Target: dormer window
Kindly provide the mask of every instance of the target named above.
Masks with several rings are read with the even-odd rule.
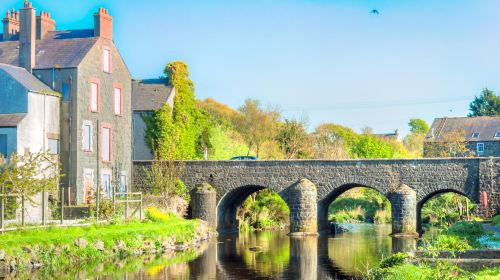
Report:
[[[500,138],[500,132],[496,132],[494,138]]]
[[[103,53],[103,71],[107,73],[111,73],[111,53],[109,48],[104,48]]]
[[[476,139],[479,137],[479,133],[475,132],[473,134],[472,132],[471,138]]]

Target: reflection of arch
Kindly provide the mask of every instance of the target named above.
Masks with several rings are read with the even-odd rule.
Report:
[[[472,203],[473,199],[468,195],[460,191],[453,189],[441,189],[428,194],[422,199],[417,203],[417,207],[416,211],[417,211],[416,215],[417,221],[417,232],[419,233],[423,233],[422,224],[422,220],[421,215],[422,209],[425,203],[432,198],[438,195],[446,193],[455,193],[463,196],[469,199]]]
[[[318,202],[318,230],[321,232],[325,232],[329,229],[328,216],[328,209],[331,203],[341,195],[347,191],[354,188],[367,188],[372,189],[376,191],[385,197],[387,197],[383,190],[375,187],[369,186],[364,184],[352,183],[348,183],[336,188],[331,192],[324,198]]]
[[[219,231],[233,231],[238,230],[239,226],[236,216],[238,207],[245,201],[247,197],[254,193],[263,189],[265,189],[265,187],[257,185],[246,185],[233,189],[225,194],[221,199],[217,206],[218,228]]]

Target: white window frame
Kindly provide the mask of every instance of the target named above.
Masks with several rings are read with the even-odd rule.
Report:
[[[111,65],[112,67],[111,60],[111,52],[110,48],[106,47],[103,50],[103,71],[106,73],[111,73]]]
[[[114,100],[113,105],[114,103],[114,114],[117,115],[122,115],[122,97],[123,99],[122,89],[117,87],[115,87],[114,90],[113,98]],[[118,96],[118,101],[117,99]]]
[[[112,192],[113,184],[112,171],[108,169],[105,169],[101,170],[101,189],[103,192],[103,196],[106,198],[111,198],[113,193]],[[104,185],[105,179],[108,175],[109,177],[109,186],[106,186]]]
[[[494,138],[500,138],[500,132],[496,132],[494,136]]]
[[[477,153],[484,153],[485,149],[485,147],[484,143],[477,143],[476,148]]]
[[[48,138],[47,141],[47,150],[50,154],[57,155],[59,154],[59,139]],[[53,145],[51,148],[51,144],[55,144],[57,146],[53,147]],[[55,147],[55,151],[54,149]]]
[[[112,146],[112,135],[111,137],[112,129],[109,127],[102,127],[101,138],[102,136],[102,153],[101,157],[103,162],[110,162],[111,160]],[[106,138],[105,131],[109,132]]]
[[[128,184],[128,179],[126,171],[121,171],[119,177],[119,190],[118,190],[120,193],[127,192]],[[125,181],[122,181],[123,180]]]
[[[98,112],[99,110],[99,84],[95,82],[91,82],[90,85],[90,108],[91,112]],[[95,88],[95,92],[94,90]]]
[[[93,150],[93,126],[91,121],[85,120],[84,119],[82,126],[82,150],[85,152],[92,152]],[[87,137],[85,134],[86,127],[89,127],[89,134]]]

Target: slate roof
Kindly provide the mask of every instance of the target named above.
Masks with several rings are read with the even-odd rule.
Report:
[[[18,125],[25,116],[27,114],[0,114],[0,127],[14,127]]]
[[[49,87],[39,80],[25,69],[20,67],[0,63],[0,75],[9,75],[18,82],[25,88],[29,91],[36,92],[46,92],[48,93],[53,92]]]
[[[166,80],[162,79],[147,79],[143,80],[132,80],[132,111],[149,111],[156,110],[160,109],[163,105],[169,101],[169,98],[174,91],[172,86],[167,84]]]
[[[443,141],[444,136],[454,131],[458,131],[462,130],[465,131],[467,141],[500,141],[500,137],[495,137],[495,133],[500,133],[500,116],[492,117],[484,116],[486,117],[471,117],[449,118],[436,118],[433,123],[426,137],[426,141]],[[473,137],[473,133],[478,133],[477,137]]]
[[[78,30],[53,31],[47,33],[42,40],[36,40],[36,65],[33,69],[44,69],[51,68],[55,65],[60,68],[70,68],[77,67],[99,38],[94,36],[94,29],[84,29]],[[19,41],[0,41],[0,63],[2,63],[19,66]]]

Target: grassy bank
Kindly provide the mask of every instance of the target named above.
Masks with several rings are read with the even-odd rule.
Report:
[[[391,220],[391,208],[389,200],[376,191],[368,188],[354,188],[347,191],[337,198],[329,207],[329,220],[338,223],[389,223]]]
[[[185,220],[180,218],[166,216],[161,219],[108,224],[98,224],[82,227],[53,227],[42,229],[21,230],[7,233],[0,235],[0,247],[5,253],[4,260],[0,263],[2,271],[14,268],[18,270],[27,270],[39,267],[48,272],[67,269],[83,264],[87,265],[107,261],[111,259],[134,255],[141,255],[148,252],[153,253],[159,253],[176,249],[184,249],[190,247],[211,234],[205,224],[195,220]]]
[[[483,238],[494,238],[491,232],[486,231],[479,222],[473,222],[461,221],[449,228],[442,230],[436,235],[429,237],[424,237],[419,250],[425,251],[427,256],[436,261],[429,263],[413,264],[409,263],[411,256],[405,253],[397,253],[388,258],[384,259],[380,264],[378,268],[371,270],[367,273],[366,278],[375,280],[382,279],[404,279],[408,280],[439,279],[497,279],[500,274],[500,267],[488,268],[475,272],[466,271],[448,261],[440,259],[436,259],[440,250],[444,250],[453,252],[485,247],[479,240]]]

